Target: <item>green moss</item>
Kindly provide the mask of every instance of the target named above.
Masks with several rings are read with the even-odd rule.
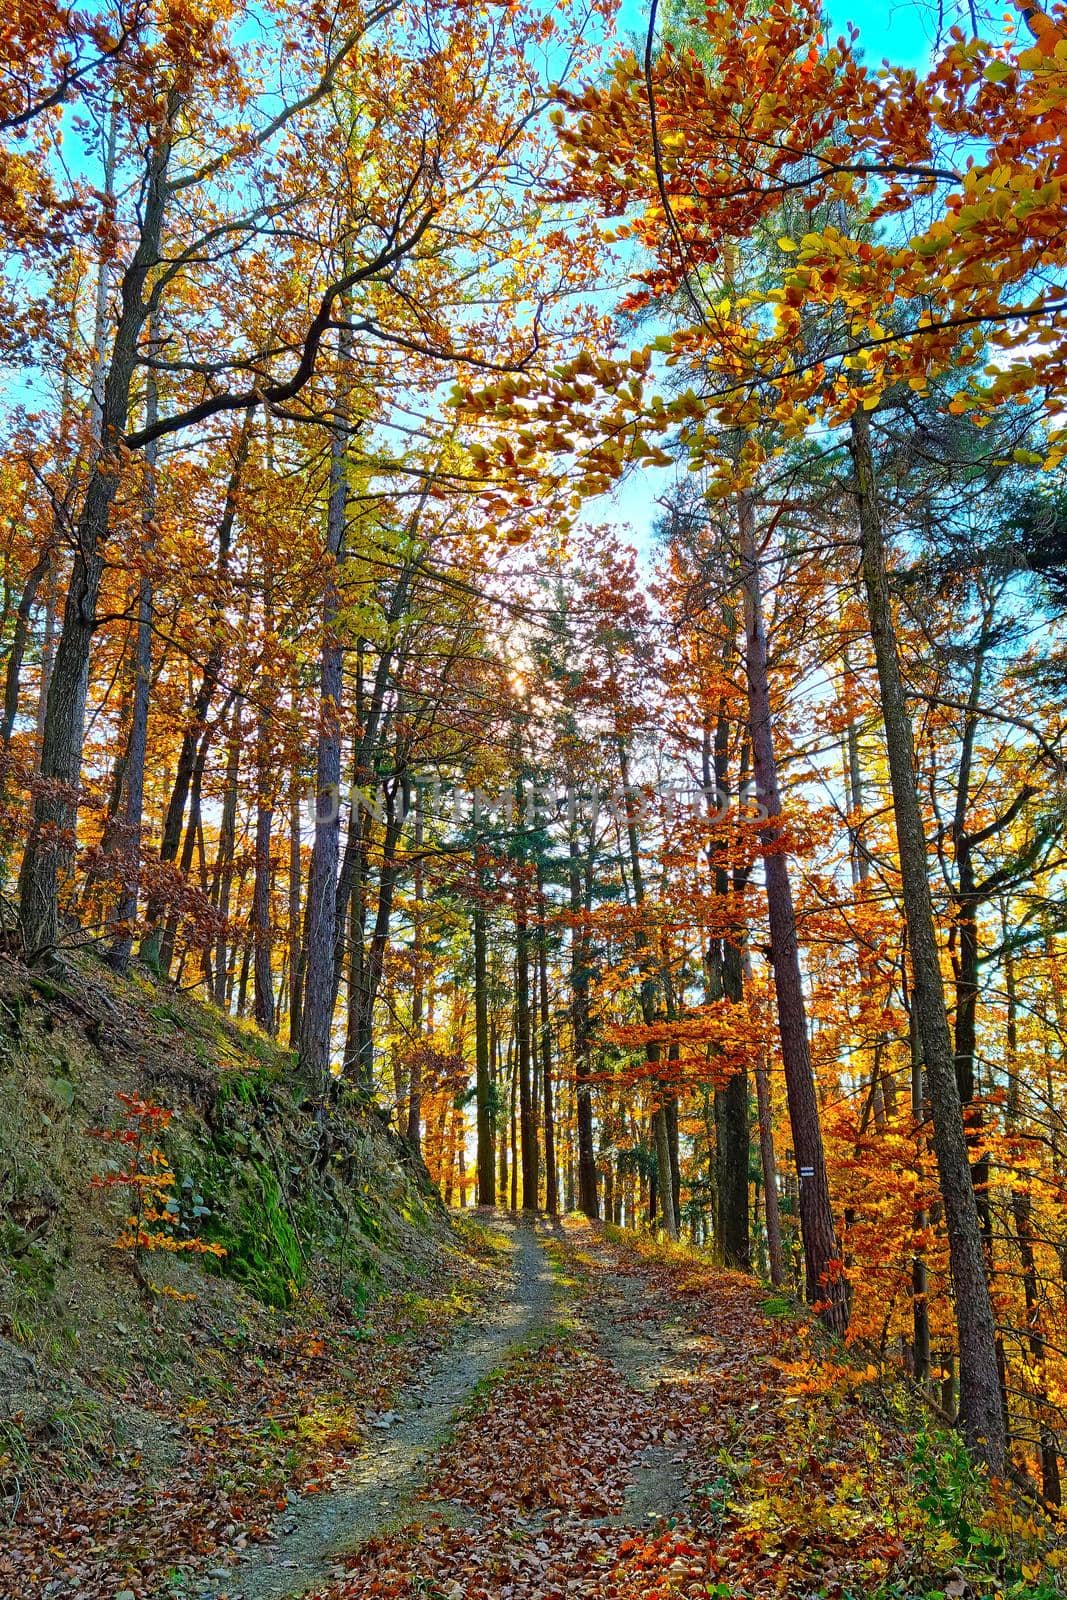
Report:
[[[300,1241],[289,1214],[278,1178],[266,1163],[251,1158],[229,1168],[237,1187],[224,1214],[214,1210],[201,1231],[205,1240],[222,1245],[227,1255],[214,1263],[207,1257],[208,1268],[245,1284],[265,1303],[283,1308],[293,1303],[305,1281],[306,1267]],[[205,1187],[205,1193],[211,1199],[211,1187]]]
[[[772,1294],[761,1302],[761,1310],[765,1316],[777,1318],[788,1318],[796,1314],[796,1308],[792,1301],[786,1296],[781,1294]]]
[[[31,1345],[44,1335],[49,1335],[60,1352],[72,1336],[55,1301],[56,1279],[56,1263],[50,1254],[35,1243],[17,1223],[5,1219],[0,1224],[0,1263],[8,1274],[7,1313],[12,1337],[20,1344]]]
[[[257,1069],[226,1068],[220,1073],[217,1091],[217,1105],[220,1111],[230,1102],[236,1101],[245,1106],[252,1106],[258,1103],[262,1098],[265,1086]]]
[[[61,984],[39,974],[34,974],[29,977],[29,985],[43,1001],[61,1005],[65,1001],[70,1001],[76,998],[69,988]]]
[[[382,1235],[381,1223],[376,1212],[365,1196],[358,1191],[353,1191],[349,1198],[352,1209],[355,1214],[360,1231],[371,1240],[378,1241]]]
[[[506,1236],[496,1229],[492,1229],[468,1214],[461,1211],[453,1215],[453,1228],[470,1251],[488,1261],[507,1259],[512,1256],[514,1248]],[[405,1208],[403,1215],[409,1216],[409,1210]]]
[[[151,1009],[150,1015],[154,1020],[179,1029],[183,1027],[183,1021],[177,1005],[174,1001],[168,999],[157,1003]]]

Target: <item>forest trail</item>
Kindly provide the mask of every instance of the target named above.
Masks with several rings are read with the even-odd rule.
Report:
[[[241,1572],[251,1600],[331,1579],[355,1541],[423,1496],[437,1435],[455,1418],[481,1474],[459,1503],[496,1535],[533,1506],[574,1508],[587,1479],[596,1519],[687,1517],[711,1553],[736,1500],[797,1546],[793,1600],[845,1599],[823,1555],[861,1503],[843,1492],[826,1530],[782,1497],[777,1444],[825,1391],[863,1370],[899,1436],[885,1445],[911,1512],[932,1505],[980,1600],[1050,1600],[999,1551],[983,1590],[985,1479],[1008,1481],[1067,1531],[1067,424],[1067,6],[720,0],[692,7],[647,0],[324,0],[12,0],[0,34],[0,626],[0,1600],[218,1600]],[[694,1490],[721,1479],[722,1424],[705,1461],[686,1390],[718,1392],[736,1354],[738,1438],[771,1394],[768,1436],[705,1528]],[[462,1407],[490,1382],[483,1435],[503,1405],[526,1449],[519,1500]],[[481,1260],[473,1195],[613,1220],[575,1253],[581,1222],[490,1222]],[[856,1596],[929,1600],[894,1568],[883,1508]],[[538,1254],[576,1279],[558,1328],[540,1299]],[[699,1323],[662,1286],[665,1269],[704,1274]],[[727,1600],[754,1600],[765,1577],[726,1570]],[[524,1413],[533,1398],[557,1408],[577,1436]],[[715,1270],[756,1267],[786,1295]],[[847,1453],[826,1423],[831,1476]]]
[[[336,1557],[356,1551],[371,1535],[409,1520],[427,1463],[459,1411],[477,1389],[525,1340],[535,1337],[550,1318],[556,1293],[551,1270],[534,1223],[499,1213],[488,1224],[511,1246],[511,1282],[481,1317],[459,1326],[452,1344],[418,1383],[409,1387],[395,1410],[383,1413],[365,1452],[338,1486],[327,1493],[302,1497],[279,1518],[272,1542],[248,1550],[243,1566],[224,1576],[194,1582],[185,1592],[202,1600],[285,1600],[310,1593],[328,1574]],[[448,1505],[419,1508],[420,1516],[437,1509],[448,1516]]]
[[[203,1600],[289,1600],[293,1597],[358,1595],[397,1559],[401,1593],[444,1593],[435,1586],[420,1588],[420,1571],[434,1567],[442,1538],[508,1547],[508,1563],[518,1562],[515,1594],[532,1594],[521,1571],[527,1554],[538,1566],[562,1533],[568,1547],[578,1543],[596,1574],[611,1549],[686,1518],[692,1457],[685,1440],[663,1419],[658,1402],[666,1384],[690,1384],[715,1353],[715,1340],[697,1334],[669,1294],[655,1287],[637,1262],[598,1245],[595,1271],[558,1222],[497,1213],[481,1219],[512,1249],[510,1289],[480,1319],[460,1328],[450,1350],[384,1421],[388,1424],[332,1492],[300,1499],[279,1519],[273,1541],[241,1555],[241,1565],[182,1591]]]
[[[233,1570],[228,1587],[193,1591],[219,1600],[554,1600],[774,1600],[778,1597],[992,1593],[991,1586],[966,1588],[960,1563],[974,1560],[951,1480],[939,1476],[953,1457],[923,1454],[921,1423],[903,1421],[872,1366],[862,1366],[749,1276],[726,1272],[688,1251],[637,1241],[575,1217],[523,1219],[482,1216],[513,1249],[513,1289],[487,1320],[459,1335],[414,1405],[401,1413],[384,1446],[355,1465],[343,1490],[292,1514],[292,1531]],[[1015,1600],[1060,1592],[1036,1587],[1041,1532],[1014,1519],[1010,1540],[983,1522],[983,1548],[996,1549],[998,1592]]]

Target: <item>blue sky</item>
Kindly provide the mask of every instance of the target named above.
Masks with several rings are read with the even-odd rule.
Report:
[[[831,32],[834,37],[850,20],[859,27],[866,61],[872,67],[886,57],[898,65],[921,67],[928,62],[935,29],[937,6],[924,0],[887,0],[881,5],[865,6],[853,0],[830,0],[825,9],[831,23]]]
[[[919,67],[927,61],[936,23],[937,7],[936,0],[885,0],[875,5],[864,5],[861,0],[828,0],[824,7],[834,37],[850,20],[859,26],[868,64],[877,65],[886,55],[897,64]],[[619,29],[626,34],[637,33],[643,35],[646,29],[649,7],[646,0],[622,0]],[[945,4],[946,15],[952,10],[951,0]],[[694,11],[700,13],[702,5],[698,0]]]

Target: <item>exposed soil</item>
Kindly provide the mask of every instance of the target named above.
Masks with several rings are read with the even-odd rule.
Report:
[[[418,1386],[410,1387],[396,1411],[383,1414],[366,1449],[339,1485],[327,1493],[299,1498],[278,1520],[271,1542],[242,1552],[237,1567],[221,1568],[183,1592],[203,1600],[284,1600],[309,1594],[325,1582],[352,1570],[353,1558],[368,1540],[401,1530],[416,1543],[428,1525],[475,1528],[482,1520],[457,1489],[455,1500],[443,1493],[437,1456],[484,1382],[547,1332],[554,1320],[565,1315],[576,1325],[581,1342],[606,1359],[641,1411],[650,1407],[659,1384],[683,1377],[706,1352],[707,1341],[693,1337],[668,1309],[649,1302],[644,1279],[624,1271],[597,1280],[590,1293],[579,1295],[556,1279],[545,1248],[556,1230],[548,1222],[496,1214],[486,1221],[512,1249],[510,1284],[479,1319],[460,1326],[452,1343]],[[686,1456],[680,1441],[654,1439],[627,1462],[622,1502],[616,1510],[588,1516],[590,1528],[665,1526],[686,1512]],[[524,1532],[534,1538],[544,1517],[536,1512],[522,1521]]]
[[[319,1495],[300,1497],[278,1520],[272,1542],[250,1548],[236,1569],[220,1569],[181,1592],[209,1600],[282,1600],[305,1594],[330,1573],[336,1557],[355,1551],[370,1536],[434,1513],[459,1521],[463,1512],[444,1503],[416,1501],[435,1448],[446,1439],[451,1424],[481,1383],[549,1319],[557,1290],[535,1225],[499,1215],[491,1223],[512,1245],[511,1281],[480,1319],[459,1326],[453,1342],[419,1384],[409,1387],[398,1408],[377,1418],[365,1451],[338,1487]]]

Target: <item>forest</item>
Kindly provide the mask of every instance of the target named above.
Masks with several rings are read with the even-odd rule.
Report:
[[[908,1440],[939,1437],[960,1483],[951,1558],[898,1540],[847,1569],[690,1565],[727,1541],[700,1522],[654,1571],[645,1536],[582,1589],[573,1544],[555,1576],[473,1576],[471,1538],[446,1520],[417,1559],[379,1549],[376,1588],[352,1556],[334,1595],[1060,1595],[1067,1413],[1067,5],[911,3],[886,16],[837,0],[301,0],[10,0],[0,23],[0,1083],[0,1333],[13,1361],[66,1362],[46,1300],[83,1247],[151,1330],[196,1324],[250,1239],[223,1224],[182,1118],[214,1140],[239,1100],[265,1146],[283,1267],[266,1302],[289,1317],[312,1293],[311,1244],[331,1206],[423,1212],[442,1260],[458,1228],[474,1301],[505,1294],[536,1322],[543,1266],[608,1299],[593,1346],[542,1343],[538,1371],[565,1437],[654,1439],[683,1398],[623,1415],[605,1360],[634,1380],[610,1324],[640,1271],[664,1305],[708,1304],[693,1333],[746,1349],[803,1405],[832,1407],[843,1370],[870,1374]],[[20,1402],[0,1414],[0,1455],[12,1592],[50,1597],[310,1594],[311,1587],[161,1587],[145,1566],[56,1568]],[[476,1438],[460,1431],[450,1472],[506,1484],[481,1510],[495,1539],[525,1471],[508,1435],[514,1371]],[[965,1501],[986,1494],[1044,1553],[1023,1557]],[[88,1460],[85,1423],[48,1435],[59,1454]],[[74,1017],[96,1065],[85,1084],[65,1042]],[[337,1305],[360,1308],[331,1232]],[[549,1503],[580,1494],[562,1464]],[[70,1243],[88,1206],[96,1243]],[[848,1504],[877,1502],[873,1476]]]

